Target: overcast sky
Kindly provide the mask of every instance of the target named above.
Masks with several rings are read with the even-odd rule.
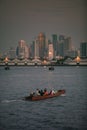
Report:
[[[66,36],[71,36],[74,47],[79,48],[80,42],[85,41],[87,41],[87,0],[0,0],[0,53],[7,50],[8,49],[12,46],[15,47],[18,45],[18,41],[22,39],[26,41],[27,44],[29,44],[37,37],[40,32],[44,32],[45,33],[47,38],[50,39],[51,39],[52,34],[57,34],[58,36],[61,34],[65,35]]]

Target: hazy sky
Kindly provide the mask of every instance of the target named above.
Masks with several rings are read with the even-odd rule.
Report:
[[[81,41],[87,41],[87,0],[0,0],[0,52],[6,51],[8,49],[12,46],[15,47],[18,45],[18,41],[22,39],[26,41],[27,43],[28,44],[33,43],[32,42],[37,36],[40,32],[44,32],[49,40],[50,39],[51,39],[52,34],[54,34],[54,33],[58,35],[62,34],[66,36],[71,36],[73,45],[78,48]]]

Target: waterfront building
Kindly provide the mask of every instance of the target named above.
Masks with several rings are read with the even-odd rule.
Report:
[[[38,40],[35,40],[34,43],[34,57],[35,59],[39,58],[39,47]]]
[[[24,58],[27,59],[29,58],[29,47],[26,43],[25,47],[25,51]]]
[[[16,57],[16,49],[12,47],[10,47],[8,55],[10,59],[15,59]]]
[[[51,60],[52,60],[54,56],[54,52],[53,45],[51,42],[48,46],[48,59]]]
[[[87,42],[81,42],[80,45],[80,56],[83,58],[87,58]]]
[[[67,52],[71,50],[72,48],[72,46],[71,37],[67,37],[64,41],[64,56],[67,56]]]
[[[46,38],[45,34],[41,32],[40,34],[39,32],[38,38],[39,50],[39,57],[41,58],[45,57],[46,51]]]
[[[62,39],[58,41],[58,55],[62,56],[63,57],[68,56],[69,51],[72,50],[72,46],[71,37],[64,38],[64,39],[63,41],[63,37],[60,38]]]
[[[22,59],[27,58],[29,58],[29,48],[25,41],[24,40],[20,40],[17,47],[17,54],[18,58]]]
[[[64,40],[62,41],[58,41],[58,55],[64,57]]]
[[[74,50],[68,50],[66,54],[66,56],[68,56],[74,58],[78,56],[78,51],[73,49]]]
[[[57,34],[53,34],[52,36],[52,40],[54,52],[54,56],[55,58],[57,54],[58,56],[58,43]]]
[[[33,41],[31,45],[30,43],[30,58],[34,58],[34,49],[35,41]]]
[[[59,35],[59,41],[64,41],[65,37],[64,35]]]
[[[48,55],[48,47],[50,42],[51,41],[46,38],[46,45],[45,50],[45,54],[44,58],[47,59]]]

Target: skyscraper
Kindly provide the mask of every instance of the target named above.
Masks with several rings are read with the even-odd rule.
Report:
[[[22,59],[21,58],[23,59],[26,58],[29,58],[29,48],[25,41],[24,40],[20,40],[18,44],[17,50],[17,54],[18,58]]]
[[[45,56],[46,46],[46,39],[45,34],[41,32],[40,34],[39,32],[38,38],[39,50],[39,57],[43,58]]]
[[[64,41],[58,41],[58,55],[64,57]]]
[[[10,47],[9,52],[9,58],[12,59],[16,58],[16,49],[12,47]]]
[[[59,35],[59,41],[61,41],[65,39],[65,36],[63,35]]]
[[[66,39],[65,37],[64,44],[64,56],[67,56],[67,52],[71,50],[72,48],[72,44],[71,37],[67,37]]]
[[[54,49],[53,48],[53,44],[51,42],[48,47],[48,59],[51,60],[53,59]]]
[[[80,43],[80,56],[84,58],[87,57],[87,42],[84,42]]]
[[[58,53],[58,45],[57,34],[53,34],[52,36],[52,40],[54,52],[54,58]]]
[[[39,58],[39,47],[38,40],[35,40],[34,43],[34,56],[35,60],[37,58]]]
[[[59,40],[58,45],[58,54],[63,57],[67,56],[68,52],[72,49],[72,44],[71,37],[64,38],[64,39],[63,41],[63,36],[61,40]]]

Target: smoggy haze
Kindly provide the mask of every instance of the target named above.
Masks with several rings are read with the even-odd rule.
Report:
[[[63,34],[66,36],[71,36],[72,38],[73,45],[78,48],[81,41],[87,41],[87,13],[86,15],[87,9],[87,1],[85,0],[40,0],[0,0],[0,52],[2,52],[8,49],[12,46],[15,47],[17,46],[18,42],[20,39],[24,39],[27,43],[28,44],[32,43],[32,42],[37,36],[39,32],[44,32],[49,40],[50,39],[51,39],[52,34],[55,33],[58,35]]]

